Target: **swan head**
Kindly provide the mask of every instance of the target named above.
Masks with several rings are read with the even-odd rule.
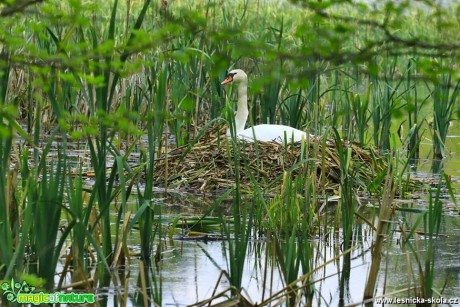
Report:
[[[236,83],[247,82],[247,78],[248,79],[246,74],[243,70],[239,69],[234,69],[228,73],[226,78],[223,80],[221,84],[224,85],[228,83],[234,82]]]

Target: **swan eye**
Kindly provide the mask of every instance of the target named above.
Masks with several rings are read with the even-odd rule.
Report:
[[[227,77],[223,80],[221,84],[223,85],[228,83],[233,82],[233,77],[237,74],[235,73],[228,73]]]

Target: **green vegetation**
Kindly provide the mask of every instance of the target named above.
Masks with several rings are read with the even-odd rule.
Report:
[[[207,231],[219,229],[228,249],[228,267],[225,275],[231,286],[230,298],[246,302],[241,287],[247,253],[253,239],[263,236],[267,239],[266,255],[279,267],[285,288],[264,299],[262,305],[277,301],[287,305],[311,304],[315,293],[313,274],[327,264],[314,261],[316,249],[311,241],[317,234],[339,241],[342,248],[332,261],[342,260],[340,297],[344,299],[352,252],[359,246],[360,223],[374,224],[361,213],[360,193],[372,196],[380,206],[380,221],[377,231],[373,275],[380,269],[380,256],[394,194],[405,196],[414,184],[407,168],[417,168],[418,158],[434,157],[433,172],[444,172],[441,161],[447,156],[446,143],[450,125],[458,115],[460,42],[458,7],[441,6],[423,1],[391,1],[374,6],[350,1],[234,1],[150,0],[104,1],[0,1],[0,280],[40,277],[40,288],[49,291],[67,288],[65,277],[70,273],[72,288],[93,291],[114,285],[128,289],[127,283],[110,267],[122,267],[135,260],[126,242],[135,231],[140,239],[138,286],[134,298],[137,303],[162,305],[162,242],[175,231],[166,229],[169,221],[174,229]],[[286,145],[279,151],[232,141],[223,136],[223,124],[233,127],[233,100],[235,89],[223,89],[220,83],[229,68],[242,68],[249,74],[249,123],[278,123],[292,126],[318,136],[296,146]],[[207,144],[199,143],[204,135],[214,140],[196,161],[207,155],[205,167],[192,174],[197,194],[208,191],[212,168],[222,171],[212,192],[219,192],[213,206],[195,221],[180,223],[181,216],[165,217],[154,190],[160,182],[165,191],[172,185],[190,184],[174,153],[198,155]],[[406,246],[411,247],[410,239],[421,224],[428,235],[426,260],[416,259],[420,274],[420,293],[413,294],[429,297],[435,295],[434,271],[435,243],[443,214],[439,192],[446,185],[452,190],[447,179],[439,182],[425,212],[404,236]],[[377,148],[388,161],[383,168],[371,149],[367,165],[354,142],[365,148]],[[294,163],[274,175],[266,160],[286,161],[295,156]],[[370,277],[364,298],[373,298],[376,274]],[[119,295],[120,304],[127,303],[128,290]],[[329,177],[337,178],[337,187],[326,184]],[[422,137],[429,138],[430,146],[422,147]],[[225,153],[223,161],[215,158],[218,150]],[[229,198],[231,211],[221,209]],[[57,269],[64,254],[63,271]],[[92,178],[92,184],[85,184],[84,178]],[[327,304],[326,297],[316,299]]]

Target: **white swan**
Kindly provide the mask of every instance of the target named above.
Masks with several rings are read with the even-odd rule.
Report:
[[[274,142],[282,144],[287,137],[288,143],[292,141],[297,142],[307,138],[307,133],[289,126],[282,125],[266,124],[257,125],[247,129],[244,129],[247,119],[249,113],[247,99],[247,91],[248,79],[246,73],[240,69],[236,69],[231,71],[230,71],[225,79],[221,84],[224,85],[228,83],[234,82],[238,84],[238,96],[237,111],[235,117],[235,121],[236,135],[239,139],[243,139],[252,142],[256,140],[270,142]],[[229,128],[227,130],[227,137],[231,136]]]

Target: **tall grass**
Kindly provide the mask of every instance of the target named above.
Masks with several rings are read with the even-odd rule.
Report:
[[[357,203],[355,193],[353,189],[354,175],[351,166],[351,147],[346,147],[340,137],[337,131],[335,131],[335,140],[337,144],[338,155],[340,160],[340,194],[341,200],[337,209],[340,213],[341,217],[343,242],[344,250],[347,250],[351,247],[353,235],[353,229],[355,208]]]
[[[315,205],[311,200],[311,187],[314,177],[310,177],[306,180],[300,176],[292,180],[286,173],[283,182],[283,188],[280,194],[281,198],[275,197],[269,208],[269,217],[272,222],[268,229],[273,238],[274,252],[274,257],[280,269],[285,284],[289,285],[286,291],[287,301],[287,305],[292,306],[296,306],[302,300],[299,298],[303,296],[306,302],[310,302],[313,293],[311,287],[301,288],[296,283],[300,274],[309,276],[313,267],[312,263],[313,253],[311,246],[310,237],[314,230],[315,224],[314,220],[316,216]],[[306,278],[304,282],[308,283],[310,278]],[[277,225],[278,220],[281,224]],[[275,214],[279,214],[278,218]]]
[[[407,148],[408,156],[411,165],[415,167],[417,164],[420,157],[420,145],[421,139],[420,130],[422,126],[422,121],[420,118],[421,108],[424,104],[419,102],[419,92],[416,80],[413,80],[413,76],[416,76],[416,59],[410,59],[408,63],[407,85],[406,85],[408,96],[407,100],[413,100],[411,109],[408,113],[408,128],[409,128]]]
[[[233,219],[232,224],[233,228],[231,230],[230,225],[224,222],[224,231],[228,244],[228,251],[229,253],[228,262],[229,272],[228,270],[229,281],[232,287],[232,292],[235,296],[240,290],[243,276],[243,272],[245,265],[245,261],[250,240],[254,221],[253,220],[255,215],[254,206],[250,206],[249,211],[241,203],[241,195],[240,174],[241,170],[239,148],[240,144],[235,141],[231,141],[229,145],[233,147],[233,151],[235,154],[233,157],[229,156],[229,164],[232,165],[235,173],[235,186],[233,190],[232,201],[232,212]]]
[[[1,84],[0,97],[0,123],[2,123],[2,128],[0,132],[0,230],[1,241],[0,246],[0,260],[2,264],[0,267],[0,276],[4,276],[12,259],[13,253],[13,241],[14,239],[10,217],[13,201],[14,200],[9,198],[13,195],[11,189],[14,187],[8,179],[10,172],[10,165],[11,151],[13,146],[14,134],[14,130],[11,124],[11,111],[8,110],[7,98],[8,82],[10,71],[7,62],[0,66],[0,80]],[[7,53],[3,51],[2,55],[8,57]]]
[[[29,190],[28,201],[29,205],[32,206],[33,218],[30,237],[32,250],[37,260],[37,275],[46,280],[46,289],[50,290],[54,288],[54,277],[62,246],[65,242],[66,236],[60,236],[58,245],[58,236],[62,212],[66,181],[65,177],[66,163],[66,157],[60,152],[58,152],[58,158],[55,165],[53,162],[49,167],[45,164],[47,159],[42,160],[41,167],[41,182],[38,177],[34,178]],[[48,225],[45,229],[38,231],[32,231],[45,225]],[[45,156],[49,150],[49,144],[43,152]],[[67,144],[64,143],[63,152]]]
[[[89,234],[90,225],[88,225],[90,219],[91,211],[85,207],[85,201],[84,197],[85,193],[83,189],[83,180],[80,167],[80,171],[76,178],[68,178],[67,193],[69,200],[69,210],[67,219],[75,223],[70,234],[72,242],[72,264],[73,268],[72,275],[72,282],[77,283],[82,282],[82,285],[90,286],[88,282],[90,278],[88,271],[90,265],[89,261],[86,261],[88,254],[87,238]]]
[[[310,302],[313,294],[313,287],[308,286],[304,289],[298,281],[299,274],[306,276],[303,282],[309,284],[310,274],[314,267],[312,263],[313,250],[309,241],[317,226],[316,221],[318,214],[313,196],[317,182],[315,164],[313,159],[308,158],[310,153],[309,143],[303,142],[301,146],[301,154],[297,165],[283,174],[282,185],[279,193],[270,200],[263,200],[261,206],[266,212],[262,215],[258,215],[262,218],[268,217],[267,221],[260,221],[256,220],[256,224],[264,225],[263,232],[268,234],[271,239],[271,243],[267,245],[267,252],[279,267],[282,278],[286,285],[286,304],[293,307],[301,302]],[[300,175],[293,175],[299,170]],[[259,195],[259,199],[263,199],[263,195]]]
[[[411,251],[411,258],[415,259],[415,264],[418,269],[418,276],[414,277],[414,282],[419,285],[413,289],[413,295],[420,297],[427,298],[435,297],[440,294],[439,290],[435,288],[435,278],[438,274],[435,268],[438,242],[440,239],[440,227],[443,220],[444,211],[443,207],[442,194],[443,186],[447,187],[447,191],[455,202],[455,199],[450,180],[445,174],[441,174],[437,187],[432,191],[430,191],[426,211],[420,213],[415,219],[413,226],[406,222],[403,226],[402,233],[403,242],[407,248]],[[417,251],[416,246],[418,240],[417,231],[421,225],[423,229],[423,233],[426,238],[423,239],[424,251],[423,255]]]
[[[108,182],[106,174],[107,169],[108,143],[110,137],[109,130],[106,124],[100,122],[98,126],[97,138],[88,137],[88,143],[90,151],[91,159],[95,174],[95,184],[88,205],[90,211],[96,203],[99,210],[97,221],[100,223],[103,256],[104,260],[110,263],[113,255],[112,237],[110,223],[110,212],[111,194],[114,182],[116,171],[115,167],[111,170]],[[94,64],[94,77],[102,81],[99,87],[89,83],[87,91],[91,100],[89,109],[93,111],[92,116],[107,114],[110,114],[112,107],[112,98],[114,94],[117,76],[112,76],[111,68],[113,60],[110,55],[102,55],[102,60]],[[105,39],[109,42],[114,40],[115,32],[115,23],[118,1],[116,0],[113,4],[107,35]],[[99,261],[99,272],[100,284],[103,286],[108,286],[110,281],[110,275],[106,272],[102,261]],[[92,32],[91,43],[95,50],[100,42],[96,34],[97,28],[93,27],[90,32]]]
[[[10,129],[3,132],[11,134],[8,136],[2,136],[0,142],[0,157],[1,159],[0,166],[0,230],[1,228],[0,259],[2,264],[0,267],[0,276],[7,278],[11,276],[11,271],[14,264],[12,260],[13,256],[13,241],[15,237],[12,230],[11,223],[14,219],[10,219],[10,215],[12,212],[11,207],[13,200],[9,198],[13,195],[11,190],[12,186],[8,179],[10,164],[9,165],[10,157],[10,152],[13,138],[12,134],[14,130]],[[4,120],[1,117],[0,120]]]
[[[397,79],[398,70],[397,59],[378,59],[383,62],[383,82],[378,75],[373,77],[372,76],[371,81],[374,87],[372,94],[372,110],[373,134],[374,144],[379,148],[381,152],[386,152],[390,150],[392,125],[395,115],[399,116],[401,110],[404,106],[404,102],[402,101],[402,97],[405,92],[401,90],[404,78]],[[396,78],[396,82],[392,80]]]
[[[357,202],[355,193],[353,186],[355,180],[353,171],[351,168],[351,156],[352,150],[350,146],[346,147],[337,130],[334,130],[336,146],[338,154],[340,169],[340,200],[336,210],[337,210],[336,216],[340,219],[341,223],[342,245],[344,251],[348,251],[353,245],[353,235],[355,211]],[[340,279],[340,299],[342,302],[345,298],[345,292],[348,287],[351,271],[351,258],[348,252],[343,258]]]
[[[442,217],[443,213],[443,204],[440,198],[441,194],[442,179],[450,180],[446,177],[442,178],[439,183],[434,196],[430,193],[427,216],[424,219],[424,232],[428,234],[427,253],[424,264],[424,270],[420,278],[421,291],[422,297],[428,298],[432,297],[435,291],[434,286],[434,280],[436,271],[435,268],[435,258],[437,246],[437,242],[440,231],[440,227],[443,219]]]
[[[351,94],[346,96],[349,97],[349,103],[353,116],[353,123],[354,127],[350,131],[355,131],[355,135],[354,139],[363,145],[368,143],[366,139],[369,122],[371,118],[370,111],[369,113],[370,102],[371,86],[369,86],[364,96],[359,95],[357,94],[353,95]]]
[[[432,91],[433,99],[433,159],[432,172],[439,172],[441,168],[442,163],[440,163],[446,155],[445,152],[445,144],[448,131],[453,115],[454,108],[460,93],[460,81],[452,80],[452,74],[444,74],[439,77],[439,79],[434,86]]]
[[[389,223],[391,220],[392,211],[391,210],[393,200],[395,196],[395,189],[396,187],[393,180],[392,165],[389,166],[385,181],[385,186],[383,191],[382,200],[380,203],[380,208],[378,224],[375,233],[374,243],[372,253],[372,262],[369,271],[369,273],[366,284],[363,297],[364,300],[374,297],[375,289],[381,263],[383,245],[389,230]]]

